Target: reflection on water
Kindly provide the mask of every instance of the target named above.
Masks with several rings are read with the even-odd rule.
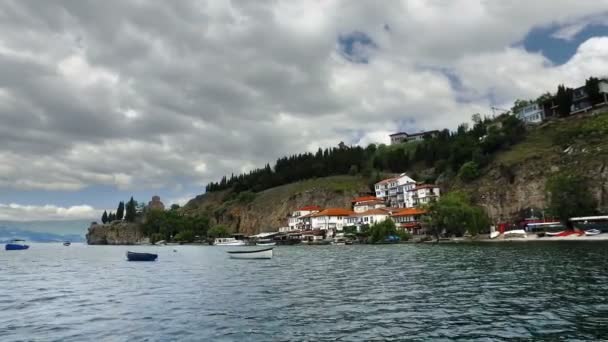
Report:
[[[608,243],[574,243],[536,243],[472,245],[320,246],[276,247],[273,260],[231,260],[224,252],[232,248],[183,246],[173,247],[125,247],[35,244],[29,251],[0,252],[0,340],[130,340],[258,340],[262,341],[319,340],[359,341],[363,340],[500,339],[608,339]],[[128,263],[123,255],[127,249],[159,252],[159,261],[152,263]]]

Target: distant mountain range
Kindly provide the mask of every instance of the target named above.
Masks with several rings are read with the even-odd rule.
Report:
[[[5,243],[14,239],[23,239],[32,242],[54,242],[61,241],[84,242],[84,238],[87,229],[90,223],[89,221],[77,220],[79,221],[32,221],[26,222],[4,221],[0,221],[0,243]]]

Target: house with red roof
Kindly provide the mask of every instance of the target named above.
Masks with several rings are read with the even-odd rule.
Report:
[[[391,218],[395,223],[398,229],[406,230],[412,234],[416,235],[423,234],[424,232],[421,222],[422,216],[426,214],[425,210],[417,208],[405,208],[391,214]]]
[[[339,208],[328,208],[321,211],[310,215],[311,217],[311,225],[313,230],[317,229],[326,230],[327,232],[326,236],[333,236],[338,231],[342,231],[344,226],[346,226],[347,220],[345,220],[355,212],[347,209]]]
[[[321,211],[322,209],[321,207],[314,205],[308,205],[299,208],[291,212],[288,216],[288,230],[307,229],[311,226],[306,227],[306,222],[310,223],[310,221],[304,219],[310,215]]]
[[[355,198],[352,202],[353,204],[353,211],[356,213],[361,213],[373,209],[377,209],[387,207],[383,199],[378,198],[374,196],[363,196]]]

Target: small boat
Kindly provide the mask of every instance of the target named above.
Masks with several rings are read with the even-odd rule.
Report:
[[[271,259],[273,255],[273,248],[267,248],[265,249],[254,250],[234,251],[230,251],[226,252],[230,255],[230,258],[237,259]]]
[[[560,236],[566,231],[559,231],[557,232],[545,232],[545,235],[549,237]]]
[[[597,229],[588,229],[590,230],[586,230],[585,233],[586,236],[593,236],[601,234],[601,231]]]
[[[70,241],[67,241],[63,242],[63,245],[66,246],[70,246],[71,244],[71,242]]]
[[[216,246],[245,246],[246,242],[242,240],[238,240],[234,238],[216,238],[214,242],[215,247]]]
[[[505,238],[509,238],[513,237],[518,238],[526,238],[527,236],[525,230],[521,229],[516,229],[514,230],[505,231],[503,234],[503,235]]]
[[[25,250],[29,248],[30,247],[23,242],[25,242],[24,240],[16,239],[5,245],[5,250]]]
[[[276,242],[272,241],[267,242],[263,241],[260,241],[256,243],[256,246],[275,246],[276,244]]]
[[[494,231],[490,233],[490,239],[494,239],[498,237],[498,235],[499,237],[501,233],[498,231]]]
[[[581,233],[573,230],[564,230],[566,231],[554,232],[546,232],[546,235],[552,237],[565,237],[573,235],[582,235]]]
[[[158,258],[158,254],[146,253],[140,253],[127,251],[127,254],[126,254],[128,261],[154,261]]]

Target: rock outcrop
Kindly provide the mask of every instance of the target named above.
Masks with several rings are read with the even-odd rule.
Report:
[[[87,244],[92,245],[129,245],[138,244],[146,241],[141,225],[134,223],[130,223],[119,221],[115,221],[108,224],[98,224],[94,222],[91,224],[86,235]]]

